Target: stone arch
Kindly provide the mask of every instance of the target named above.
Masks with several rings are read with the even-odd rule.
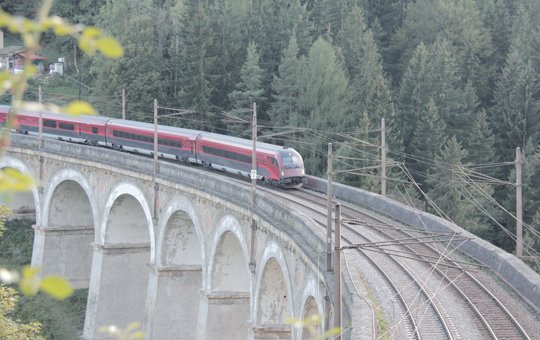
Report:
[[[222,339],[227,340],[245,339],[249,336],[246,324],[250,317],[250,299],[251,277],[248,266],[249,258],[248,246],[238,220],[232,216],[228,215],[219,221],[214,235],[207,273],[206,290],[200,301],[197,339]]]
[[[29,210],[35,209],[35,219],[37,224],[40,224],[41,216],[41,206],[38,192],[38,188],[33,188],[31,192],[25,193],[14,193],[13,198],[12,204],[5,204],[9,202],[0,202],[1,205],[6,205],[15,210],[21,208],[21,205],[26,205],[26,202],[28,202]],[[0,159],[0,168],[12,168],[17,170],[23,174],[31,175],[33,178],[35,175],[29,168],[25,163],[18,159],[8,156],[3,155]]]
[[[190,201],[184,197],[180,197],[173,200],[167,207],[161,219],[159,234],[158,244],[156,252],[156,264],[161,267],[173,265],[205,265],[205,246],[204,237],[196,211]],[[182,244],[183,253],[177,250],[176,244]],[[172,242],[175,240],[179,242]]]
[[[58,172],[49,182],[45,199],[42,225],[47,227],[70,226],[90,226],[95,230],[99,220],[94,197],[88,181],[80,172],[70,169],[66,169]],[[50,210],[55,210],[53,215]]]
[[[35,226],[34,249],[32,257],[32,265],[43,267],[43,274],[53,273],[67,277],[75,287],[88,287],[91,273],[92,255],[91,243],[95,238],[95,226],[98,219],[96,205],[89,182],[81,173],[72,169],[66,169],[56,173],[49,182],[44,200],[44,207],[41,221]]]
[[[185,197],[176,197],[167,207],[161,219],[156,254],[156,264],[150,276],[147,303],[148,308],[145,327],[150,339],[170,339],[177,338],[180,333],[184,339],[196,339],[196,327],[200,303],[200,290],[203,285],[204,279],[202,274],[205,263],[205,243],[196,212],[190,201]]]
[[[207,269],[207,282],[206,289],[210,292],[216,290],[229,290],[243,291],[243,289],[251,291],[251,283],[248,266],[249,260],[249,252],[247,242],[242,231],[239,223],[233,216],[227,215],[219,222],[214,235],[211,255],[209,261],[209,265]],[[234,249],[239,250],[234,252],[233,257],[235,261],[234,271],[243,278],[245,277],[248,283],[248,287],[238,285],[238,281],[231,281],[232,277],[220,278],[220,282],[215,282],[215,270],[223,270],[219,268],[222,263],[216,263],[216,258],[220,258],[218,262],[224,260],[218,256],[225,251]],[[225,248],[219,246],[225,246]]]
[[[149,287],[150,267],[147,265],[155,263],[155,247],[153,222],[148,203],[142,191],[135,184],[124,182],[114,187],[111,191],[107,199],[101,223],[98,242],[95,242],[88,304],[85,321],[85,336],[91,338],[98,333],[99,326],[110,324],[114,324],[123,329],[135,321],[143,323],[144,319]]]
[[[261,257],[257,278],[257,288],[254,301],[253,321],[255,319],[256,327],[267,333],[280,332],[292,333],[293,329],[292,325],[286,325],[286,319],[294,316],[292,289],[288,267],[283,253],[277,242],[272,242],[267,245]]]
[[[101,224],[99,239],[101,244],[114,243],[131,243],[150,242],[150,263],[155,263],[155,239],[151,211],[143,192],[135,185],[131,183],[120,183],[111,192],[107,200]],[[145,226],[144,230],[141,226]],[[135,209],[140,208],[140,210]]]
[[[297,339],[307,340],[316,339],[322,335],[324,327],[323,328],[324,320],[324,308],[322,304],[322,298],[317,290],[317,281],[313,278],[309,278],[304,288],[301,302],[300,315],[302,316],[302,320],[305,320],[309,317],[316,315],[321,315],[321,321],[315,326],[316,334],[310,334],[306,328],[299,328]]]

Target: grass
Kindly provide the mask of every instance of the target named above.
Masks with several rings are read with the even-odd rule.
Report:
[[[31,260],[34,234],[34,232],[31,226],[33,221],[24,219],[17,219],[6,222],[6,229],[0,239],[0,265],[5,268],[12,270],[14,269],[19,271],[26,265],[30,264]]]
[[[40,293],[35,296],[25,296],[21,294],[15,310],[10,317],[14,319],[19,319],[23,323],[38,322],[42,324],[41,335],[48,340],[78,340],[82,334],[88,293],[88,289],[77,289],[73,295],[63,301],[59,301],[45,294]],[[0,267],[20,271],[25,265],[29,265],[31,261],[34,233],[31,220],[15,220],[7,221],[5,230],[0,240]]]
[[[382,309],[379,308],[374,296],[370,289],[361,272],[358,273],[363,282],[366,289],[371,300],[373,309],[375,313],[375,316],[377,320],[378,329],[378,333],[379,339],[386,340],[390,340],[390,335],[388,332],[388,327],[387,322],[383,314]]]

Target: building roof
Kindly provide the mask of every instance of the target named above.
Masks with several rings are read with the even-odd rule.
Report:
[[[34,54],[33,53],[29,55],[28,58],[32,60],[48,60],[48,58]],[[20,52],[19,55],[25,58],[27,58],[26,52]]]
[[[26,47],[22,46],[11,46],[7,47],[0,49],[0,56],[11,56],[15,54],[17,54],[21,52],[25,52],[26,51]]]

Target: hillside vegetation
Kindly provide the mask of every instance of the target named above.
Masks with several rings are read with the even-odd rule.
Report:
[[[80,338],[83,329],[88,289],[77,289],[73,295],[62,301],[40,292],[35,296],[27,296],[20,294],[14,313],[10,317],[23,323],[40,322],[42,325],[40,334],[47,340],[76,340]],[[4,268],[21,270],[23,266],[30,264],[32,253],[34,234],[32,227],[33,221],[16,219],[7,222],[5,231],[0,239],[0,267]]]
[[[517,146],[523,151],[523,197],[526,255],[537,255],[540,226],[540,175],[538,142],[540,137],[540,2],[535,0],[264,0],[56,0],[52,12],[73,22],[94,25],[119,39],[125,50],[125,57],[114,60],[83,55],[72,38],[45,35],[41,53],[52,61],[61,56],[65,58],[67,72],[73,79],[65,80],[64,86],[77,92],[46,90],[45,101],[73,100],[78,96],[78,78],[92,90],[82,87],[82,95],[104,115],[119,117],[121,113],[121,90],[126,89],[127,119],[152,121],[154,97],[161,107],[197,110],[195,113],[161,123],[250,137],[250,128],[245,124],[236,124],[221,114],[223,109],[249,122],[250,113],[243,110],[257,102],[260,136],[297,128],[296,132],[263,139],[268,142],[291,145],[303,153],[307,174],[325,176],[327,143],[332,141],[334,146],[334,169],[345,170],[372,167],[354,171],[364,175],[342,174],[335,177],[339,181],[376,192],[380,192],[380,149],[380,120],[385,117],[388,158],[399,163],[390,169],[388,177],[409,182],[389,181],[389,188],[396,194],[428,201],[428,210],[442,214],[468,230],[511,252],[515,250],[515,220],[508,212],[515,212],[515,155]],[[40,0],[1,0],[0,6],[9,13],[32,16]],[[35,83],[27,96],[36,98]]]

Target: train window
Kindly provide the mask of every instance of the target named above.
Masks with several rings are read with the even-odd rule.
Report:
[[[75,128],[74,129],[74,124],[60,123],[59,124],[59,128],[61,129],[70,130],[74,130]]]
[[[265,162],[265,161],[263,161],[263,165],[267,164]]]
[[[88,131],[89,131],[89,128],[87,126],[85,130]]]
[[[229,151],[205,146],[203,146],[203,152],[209,154],[218,156],[246,163],[250,163],[252,162],[252,158],[253,157]]]
[[[43,126],[52,128],[56,128],[57,127],[56,122],[57,121],[47,120],[43,120]]]
[[[96,127],[92,127],[92,133],[97,134],[98,134],[98,128]]]
[[[187,147],[186,143],[184,143],[183,146],[185,149]]]
[[[278,163],[276,159],[272,157],[273,158],[270,158],[271,161],[273,165],[278,166]]]

